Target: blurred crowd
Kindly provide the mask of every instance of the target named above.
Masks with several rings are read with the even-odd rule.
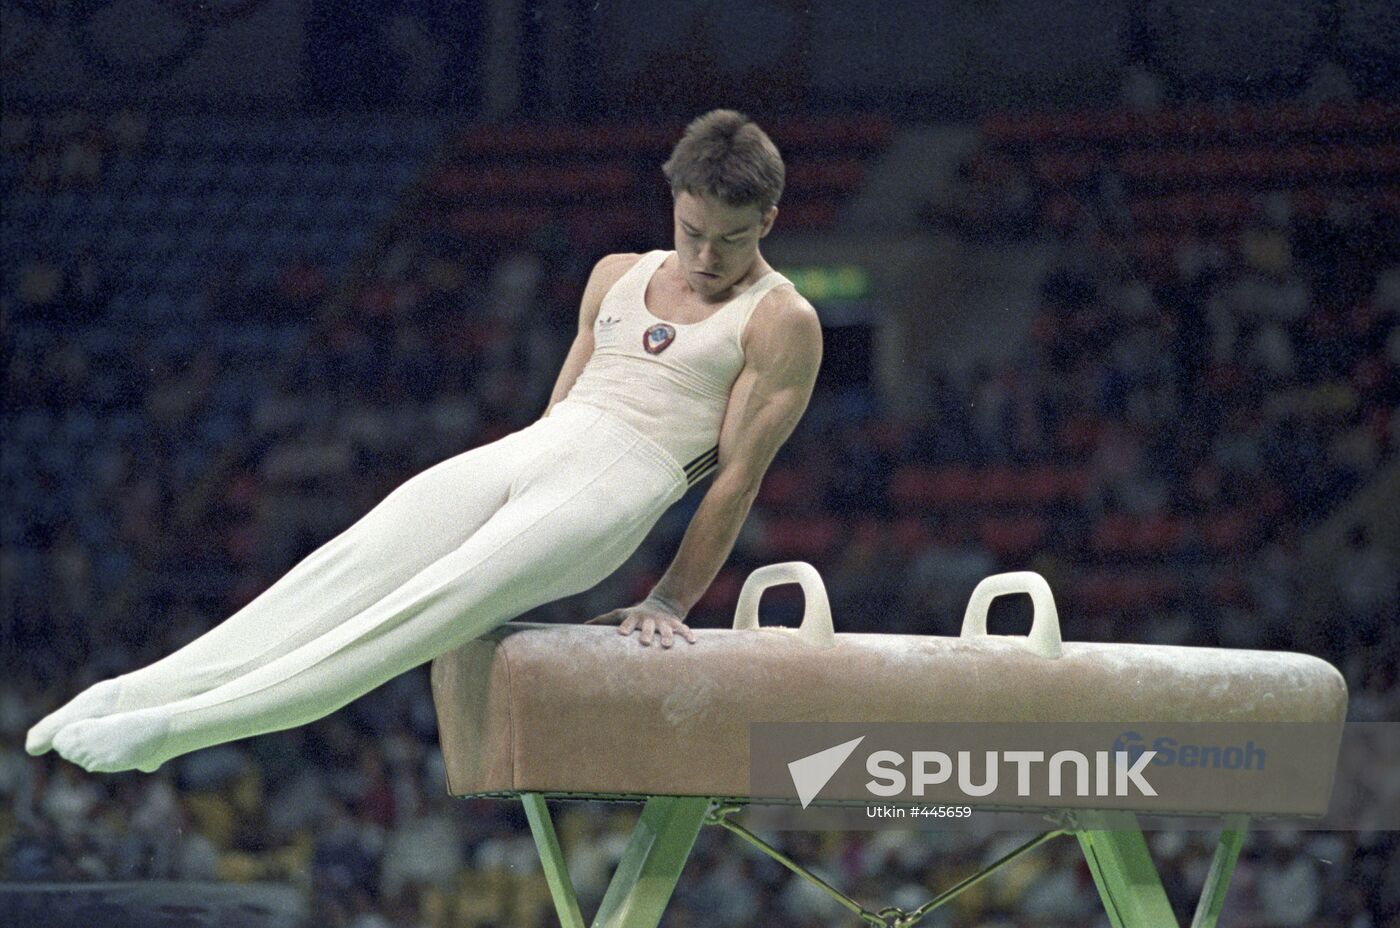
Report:
[[[220,390],[222,355],[207,339],[174,356],[142,343],[120,354],[95,350],[121,270],[88,253],[44,254],[7,240],[2,294],[5,433],[42,428],[58,454],[7,462],[0,607],[9,670],[0,697],[0,877],[15,881],[154,879],[280,880],[304,887],[319,925],[380,928],[552,925],[553,914],[525,820],[515,804],[447,798],[426,668],[415,669],[317,724],[186,755],[152,775],[91,776],[53,757],[27,758],[20,746],[27,726],[90,683],[156,659],[218,622],[422,468],[526,424],[541,412],[572,334],[578,298],[594,255],[549,228],[523,248],[495,250],[420,228],[406,215],[344,289],[311,258],[286,263],[268,286],[250,286],[234,264],[210,270],[200,318],[255,321],[302,336],[295,351],[241,357],[245,377],[264,386],[235,417]],[[825,579],[840,629],[950,635],[973,584],[997,570],[1032,568],[1088,599],[1098,579],[1126,574],[1186,578],[1141,600],[1081,611],[1062,593],[1065,638],[1304,650],[1333,660],[1347,677],[1354,719],[1396,721],[1400,711],[1400,566],[1364,525],[1354,528],[1319,615],[1305,601],[1299,539],[1395,461],[1400,411],[1400,236],[1393,220],[1340,197],[1320,220],[1296,214],[1284,193],[1260,199],[1256,215],[1236,235],[1183,239],[1167,266],[1144,272],[1124,254],[1124,230],[1104,227],[1092,209],[1051,222],[1038,207],[1036,185],[1013,167],[967,177],[1020,218],[997,234],[1055,243],[1030,340],[1013,360],[930,378],[918,416],[893,418],[867,388],[821,391],[781,456],[716,590],[693,615],[696,625],[728,624],[737,583],[750,568],[793,555],[792,526]],[[1254,832],[1246,842],[1226,911],[1239,926],[1383,927],[1400,917],[1395,832]],[[870,906],[914,906],[1025,838],[1004,833],[887,831],[774,835],[783,850]],[[852,920],[781,867],[706,828],[665,924],[830,926]],[[1061,840],[1009,867],[924,924],[1041,928],[1090,924],[1099,903],[1074,841]],[[977,502],[909,509],[905,475],[961,466],[978,473],[1046,466],[1080,475],[1072,497],[1003,512]],[[556,821],[585,910],[597,904],[632,826],[630,811],[573,802],[555,806]],[[529,618],[577,622],[641,596],[672,557],[699,494],[691,493],[614,579]],[[104,137],[86,127],[7,156],[26,165],[6,174],[31,187],[100,182]],[[1205,879],[1213,835],[1165,832],[1149,836],[1170,896],[1183,910]],[[230,421],[222,444],[191,441],[207,422]],[[99,161],[94,171],[62,168],[73,144]],[[955,217],[961,235],[985,234],[978,215]],[[1018,543],[987,527],[1028,524]],[[37,348],[11,350],[22,330]]]
[[[149,116],[138,110],[121,110],[102,116],[75,107],[40,118],[9,114],[0,123],[0,148],[10,163],[6,170],[18,173],[18,189],[48,193],[94,187],[102,180],[104,163],[111,157],[141,150],[146,143],[150,127]]]

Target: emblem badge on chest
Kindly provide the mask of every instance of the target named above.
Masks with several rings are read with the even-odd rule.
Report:
[[[645,332],[643,338],[643,347],[650,354],[658,354],[665,350],[675,339],[676,331],[672,325],[661,323],[648,328]]]

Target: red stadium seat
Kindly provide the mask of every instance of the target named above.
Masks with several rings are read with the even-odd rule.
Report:
[[[1020,488],[1021,498],[1026,504],[1043,505],[1067,496],[1072,496],[1071,485],[1066,472],[1059,468],[1047,465],[1039,465],[1024,470],[1020,475],[1021,484]]]
[[[732,612],[737,602],[739,594],[748,572],[733,567],[722,569],[696,604],[696,609],[713,610]]]
[[[894,549],[901,555],[911,556],[923,550],[931,541],[931,533],[927,524],[917,517],[909,516],[895,520],[891,527],[890,536]]]
[[[1031,553],[1040,547],[1045,537],[1046,527],[1044,520],[1036,517],[1024,518],[991,518],[982,519],[978,526],[978,534],[983,545],[996,556],[1006,558],[1023,556]]]
[[[1110,570],[1088,571],[1081,575],[1074,584],[1076,605],[1087,613],[1116,613],[1132,609],[1162,604],[1181,592],[1182,582],[1178,572],[1168,569]]]
[[[531,164],[468,166],[454,166],[441,171],[431,183],[431,188],[440,195],[449,197],[522,195],[557,196],[583,194],[622,194],[636,189],[637,177],[629,164],[606,164],[537,165]]]
[[[766,525],[763,535],[764,558],[782,558],[808,560],[818,558],[826,554],[840,541],[845,529],[838,519],[828,516],[773,518]]]
[[[1166,515],[1158,515],[1142,518],[1120,515],[1104,517],[1095,527],[1091,541],[1092,549],[1101,556],[1121,556],[1164,555],[1178,549],[1188,536],[1188,525],[1184,520]]]
[[[852,157],[821,160],[795,161],[787,171],[785,190],[804,194],[809,191],[831,191],[848,194],[858,189],[863,180],[864,173],[860,159]]]
[[[801,501],[811,481],[798,470],[790,468],[770,469],[761,483],[757,497],[757,502],[765,506],[779,508],[796,504]]]
[[[838,213],[838,206],[835,201],[827,199],[805,201],[789,204],[785,204],[782,208],[784,229],[795,229],[812,230],[829,228],[835,223]]]
[[[550,222],[554,217],[552,211],[540,209],[517,209],[500,207],[481,209],[467,207],[459,210],[450,216],[449,225],[458,232],[469,235],[513,237],[525,235]]]
[[[1250,514],[1240,509],[1208,515],[1202,522],[1200,532],[1207,548],[1214,552],[1225,553],[1242,550],[1256,521]]]
[[[891,500],[898,506],[924,510],[967,501],[971,496],[973,489],[972,472],[962,468],[935,469],[923,466],[907,466],[897,471],[891,479],[889,489]]]

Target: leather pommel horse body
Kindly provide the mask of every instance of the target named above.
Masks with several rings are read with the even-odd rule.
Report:
[[[563,926],[585,926],[544,801],[548,798],[646,801],[642,817],[592,925],[610,928],[655,928],[702,824],[722,824],[831,894],[870,925],[908,926],[1012,857],[1060,834],[1078,836],[1112,923],[1123,928],[1176,924],[1130,803],[1080,799],[1029,804],[1042,812],[1073,812],[1061,828],[1042,836],[914,912],[864,909],[725,817],[746,803],[794,803],[794,795],[753,795],[750,777],[751,726],[756,723],[1014,723],[1051,728],[1052,723],[1303,723],[1325,734],[1305,751],[1313,775],[1275,790],[1253,789],[1185,800],[1164,796],[1142,812],[1223,816],[1226,822],[1192,928],[1215,926],[1250,816],[1326,814],[1347,702],[1346,686],[1336,668],[1314,657],[1288,653],[1061,641],[1056,605],[1044,578],[1027,572],[990,576],[973,592],[959,637],[835,633],[820,575],[807,563],[763,567],[747,578],[731,629],[696,629],[696,644],[645,648],[613,627],[508,623],[433,662],[431,676],[450,795],[522,799]],[[758,627],[758,599],[769,586],[794,582],[803,587],[807,610],[799,629]],[[992,598],[1028,592],[1035,608],[1029,636],[988,635],[985,618]],[[817,805],[862,799],[837,794],[816,799]],[[1020,806],[960,800],[979,809]]]

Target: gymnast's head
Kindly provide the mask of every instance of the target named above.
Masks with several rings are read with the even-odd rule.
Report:
[[[688,127],[662,169],[673,191],[675,245],[682,273],[690,287],[703,298],[721,298],[751,270],[758,257],[758,242],[772,229],[785,179],[784,163],[775,145],[758,125],[734,110],[715,109],[697,118]]]

